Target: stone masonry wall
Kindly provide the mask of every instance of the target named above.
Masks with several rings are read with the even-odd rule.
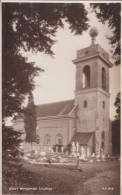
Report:
[[[55,145],[56,143],[56,136],[59,134],[61,134],[63,138],[63,145],[66,146],[68,144],[74,133],[74,124],[72,120],[73,119],[64,118],[61,118],[57,119],[51,119],[41,120],[43,119],[38,120],[38,124],[37,133],[39,135],[40,139],[40,147],[44,145],[44,138],[46,134],[50,135],[51,141],[51,146]]]

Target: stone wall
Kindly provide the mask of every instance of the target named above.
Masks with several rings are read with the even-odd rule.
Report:
[[[68,144],[74,133],[74,124],[73,119],[65,118],[61,117],[61,118],[42,119],[38,119],[38,123],[37,134],[39,135],[40,139],[40,146],[41,148],[44,144],[44,139],[45,135],[50,135],[51,141],[50,147],[51,146],[52,146],[56,144],[56,136],[59,134],[61,134],[63,139],[63,145],[66,146]]]
[[[101,89],[87,89],[89,90],[82,91],[78,93],[77,94],[76,99],[76,103],[77,103],[79,108],[78,111],[78,125],[77,123],[78,131],[81,132],[96,132],[96,151],[98,154],[98,150],[100,150],[102,141],[102,135],[103,131],[105,135],[104,142],[104,153],[109,153],[110,147],[109,149],[111,140],[110,137],[109,118],[109,94]],[[84,101],[87,101],[87,106],[85,109],[84,106]]]
[[[103,91],[103,90],[99,91],[97,93],[97,119],[96,118],[97,122],[97,128],[99,132],[100,130],[100,138],[98,139],[102,139],[102,134],[104,131],[105,137],[103,138],[104,140],[104,152],[106,155],[109,151],[109,130],[110,132],[109,123],[110,119],[109,118],[109,94],[106,93],[106,95]],[[100,144],[101,142],[103,140],[100,140]]]
[[[78,94],[78,92],[76,98],[76,102],[78,105],[78,125],[77,123],[78,132],[94,132],[95,130],[95,125],[96,105],[97,107],[96,98],[96,91],[95,91],[91,89],[92,90],[88,89],[90,90],[85,90]],[[84,101],[87,101],[87,106],[85,109],[84,106]]]
[[[95,142],[96,154],[100,153],[101,147],[102,146],[103,147],[104,145],[104,152],[105,154],[109,153],[110,149],[111,141],[110,135],[109,120],[109,66],[110,68],[111,64],[109,61],[109,56],[99,45],[95,44],[95,45],[77,51],[77,57],[73,62],[75,63],[76,67],[76,83],[75,100],[75,104],[78,105],[78,109],[77,116],[78,114],[77,125],[77,130],[80,132],[95,132]],[[83,70],[85,66],[89,66],[90,70],[90,84],[89,88],[85,88],[82,84],[83,76]],[[103,77],[102,76],[102,70],[103,68],[105,72],[105,76]],[[84,101],[88,102],[86,107],[84,107]],[[104,144],[103,141],[103,131],[104,133]],[[103,83],[101,78],[104,78]],[[105,84],[106,85],[102,85],[102,83]],[[104,91],[103,89],[104,86]]]
[[[38,135],[40,139],[40,143],[36,144],[37,143],[33,143],[32,147],[37,149],[38,150],[43,151],[46,146],[44,146],[44,139],[46,135],[49,135],[50,137],[50,141],[51,141],[49,146],[48,147],[48,148],[54,146],[56,143],[56,137],[58,134],[62,135],[63,141],[63,145],[66,147],[69,143],[75,132],[75,125],[74,118],[62,117],[54,117],[48,118],[48,117],[44,119],[40,118],[38,118],[37,123],[37,135]],[[23,140],[23,147],[25,151],[31,150],[32,149],[30,144],[29,144],[24,141],[25,139],[24,121],[23,119],[18,119],[14,124],[14,129],[17,130],[21,130],[21,132],[23,132],[22,138]]]

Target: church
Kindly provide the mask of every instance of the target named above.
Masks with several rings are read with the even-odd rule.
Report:
[[[72,153],[72,144],[79,145],[78,152],[81,154],[84,149],[86,156],[93,154],[99,155],[102,150],[104,154],[111,154],[111,133],[109,113],[109,101],[110,97],[109,88],[109,68],[112,67],[112,63],[109,60],[109,56],[107,52],[99,45],[95,43],[95,39],[98,34],[97,28],[93,27],[90,31],[91,40],[91,44],[89,47],[78,50],[76,54],[76,59],[72,60],[76,68],[75,89],[74,99],[58,102],[39,105],[36,106],[37,122],[37,129],[38,143],[34,143],[34,147],[39,151],[51,152],[51,151],[59,153],[61,152],[65,152]],[[22,117],[16,121],[14,125],[15,129],[21,129],[22,132],[24,132],[24,123]],[[29,144],[23,142],[23,144],[24,150],[29,150]],[[24,141],[25,136],[23,133],[23,141]]]

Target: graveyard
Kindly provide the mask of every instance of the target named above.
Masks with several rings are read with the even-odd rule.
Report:
[[[107,159],[103,161],[99,160],[99,161],[95,160],[95,156],[92,161],[88,160],[80,160],[78,166],[76,157],[60,156],[57,154],[53,155],[55,161],[51,163],[45,159],[50,156],[46,156],[40,162],[36,160],[35,162],[30,159],[22,159],[22,167],[19,172],[19,175],[14,175],[14,181],[16,181],[14,184],[14,189],[10,188],[12,187],[11,180],[8,187],[3,190],[5,194],[6,193],[17,194],[31,194],[52,195],[62,194],[71,195],[86,195],[90,194],[91,195],[95,194],[104,195],[112,195],[114,194],[119,195],[120,190],[119,186],[120,172],[120,163],[119,159],[111,158],[112,159]],[[62,162],[62,159],[65,159],[65,162]]]
[[[40,151],[35,147],[31,148],[31,150],[25,151],[21,145],[20,148],[21,153],[20,160],[20,169],[18,170],[19,174],[17,175],[11,173],[10,180],[6,183],[3,184],[3,194],[18,194],[29,195],[27,194],[55,195],[59,194],[66,195],[112,195],[120,195],[120,157],[115,156],[105,155],[101,149],[100,154],[90,153],[88,149],[86,150],[77,143],[76,144],[72,143],[71,150],[67,151],[62,150],[61,148],[60,152],[56,149],[55,151],[48,148],[47,152],[45,151]]]
[[[73,144],[71,153],[64,153],[63,151],[59,153],[51,151],[46,153],[47,152],[39,152],[36,150],[29,151],[24,153],[21,158],[21,162],[22,166],[19,171],[19,175],[13,175],[14,184],[9,180],[9,186],[4,186],[3,191],[4,193],[19,194],[31,194],[52,195],[62,194],[65,195],[94,195],[96,192],[96,195],[112,195],[114,194],[119,195],[120,191],[120,159],[110,156],[106,156],[101,153],[98,157],[94,153],[90,156],[89,153],[85,153],[85,150],[80,153],[78,151],[78,147],[75,148]],[[11,187],[14,186],[14,188]]]
[[[47,151],[48,152],[42,151],[38,151],[36,147],[29,151],[26,151],[26,153],[23,149],[23,153],[22,159],[26,161],[31,164],[47,164],[66,165],[73,165],[77,164],[77,166],[78,166],[80,162],[87,162],[91,163],[98,162],[102,162],[111,160],[111,159],[110,155],[106,155],[104,154],[102,148],[99,154],[95,154],[95,153],[90,154],[89,149],[88,147],[87,150],[83,147],[80,147],[78,143],[78,141],[75,145],[74,141],[71,146],[69,152],[68,150],[64,152],[63,148],[61,148],[60,152],[57,150],[57,146],[55,151],[53,150],[49,147]],[[24,148],[20,148],[22,149]]]

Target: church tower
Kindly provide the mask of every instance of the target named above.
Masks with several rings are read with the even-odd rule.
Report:
[[[93,151],[98,155],[99,155],[101,150],[106,154],[110,153],[111,142],[110,135],[109,102],[110,95],[109,92],[109,69],[112,65],[110,61],[109,62],[109,57],[108,53],[97,44],[95,43],[95,39],[98,34],[98,30],[94,27],[90,30],[90,34],[92,41],[91,45],[88,47],[77,51],[77,56],[75,60],[73,60],[73,62],[76,66],[76,76],[75,99],[75,105],[77,105],[77,124],[76,131],[85,133],[92,132],[93,134],[94,139],[94,143],[92,147],[94,147]]]

